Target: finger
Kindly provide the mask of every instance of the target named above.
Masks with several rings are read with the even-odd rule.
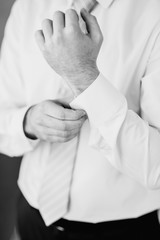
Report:
[[[69,108],[66,108],[61,105],[63,104],[58,104],[57,102],[53,101],[48,101],[43,104],[43,114],[54,118],[59,120],[70,121],[74,121],[79,119],[85,115],[86,114],[85,111],[81,110],[77,110]]]
[[[87,118],[83,117],[80,119],[76,121],[69,121],[59,120],[55,118],[50,116],[44,115],[42,119],[40,121],[39,119],[38,125],[44,127],[55,129],[55,130],[68,131],[76,129],[80,129],[81,128],[83,124],[86,119]]]
[[[96,17],[95,17],[88,12],[84,9],[81,10],[81,15],[86,24],[87,30],[93,40],[98,40],[99,42],[102,38],[102,33],[98,23]]]
[[[43,20],[42,24],[42,28],[44,36],[46,41],[50,39],[52,37],[53,33],[53,23],[50,19],[46,19],[44,20]]]
[[[74,9],[68,9],[65,14],[65,21],[66,27],[70,26],[74,26],[75,25],[77,27],[79,27],[79,19],[78,15]]]
[[[38,45],[41,51],[45,50],[44,49],[45,40],[44,35],[42,31],[43,30],[39,30],[35,32],[35,38]]]
[[[64,130],[59,130],[51,128],[40,126],[40,128],[39,129],[42,134],[46,136],[55,137],[67,138],[74,135],[78,134],[80,130],[80,128],[76,128],[71,130],[62,131]]]
[[[83,110],[76,110],[72,109],[64,108],[64,119],[66,120],[75,121],[80,119],[86,115],[85,111]]]
[[[64,139],[65,138],[59,137],[47,137],[46,141],[50,142],[51,143],[61,143],[68,142],[77,136],[77,134],[73,135],[69,137]]]
[[[70,140],[79,134],[80,130],[81,129],[74,129],[70,131],[61,131],[55,130],[51,128],[41,127],[39,127],[38,132],[39,130],[38,137],[38,138],[45,141],[54,142],[65,142]]]
[[[55,34],[62,30],[65,26],[65,17],[64,13],[60,11],[56,11],[53,16],[53,26],[54,32]]]

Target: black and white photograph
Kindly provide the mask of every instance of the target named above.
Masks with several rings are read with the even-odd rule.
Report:
[[[160,235],[160,0],[0,0],[0,240],[160,240]]]

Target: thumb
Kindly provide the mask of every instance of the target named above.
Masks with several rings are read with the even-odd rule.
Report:
[[[92,40],[100,40],[102,37],[102,33],[98,23],[96,17],[92,15],[83,8],[81,11],[81,16],[84,21],[86,24],[87,30],[90,35]]]

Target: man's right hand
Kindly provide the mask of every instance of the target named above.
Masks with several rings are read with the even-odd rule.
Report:
[[[24,131],[26,135],[27,136],[31,136],[32,139],[37,138],[44,141],[47,141],[52,143],[57,142],[66,142],[74,138],[79,132],[82,126],[82,125],[86,118],[85,112],[82,110],[74,110],[69,108],[63,107],[65,106],[55,101],[49,100],[47,100],[31,107],[26,114],[24,122]]]

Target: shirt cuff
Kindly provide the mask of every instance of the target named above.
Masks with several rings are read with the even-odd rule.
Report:
[[[126,111],[127,103],[127,102],[125,98],[108,80],[101,74],[99,74],[98,78],[83,92],[70,103],[70,106],[75,109],[81,109],[85,110],[91,123],[97,126],[97,125],[101,125],[102,123],[112,119],[118,112],[125,109]]]
[[[20,155],[20,153],[23,154],[29,151],[30,151],[38,144],[39,140],[34,140],[27,138],[24,132],[23,125],[24,118],[27,111],[30,107],[30,106],[28,107],[24,107],[20,109],[19,109],[15,112],[14,117],[11,123],[10,127],[11,139],[13,136],[13,140],[15,137],[15,141],[18,143],[15,145],[14,144],[14,149],[15,155]]]

